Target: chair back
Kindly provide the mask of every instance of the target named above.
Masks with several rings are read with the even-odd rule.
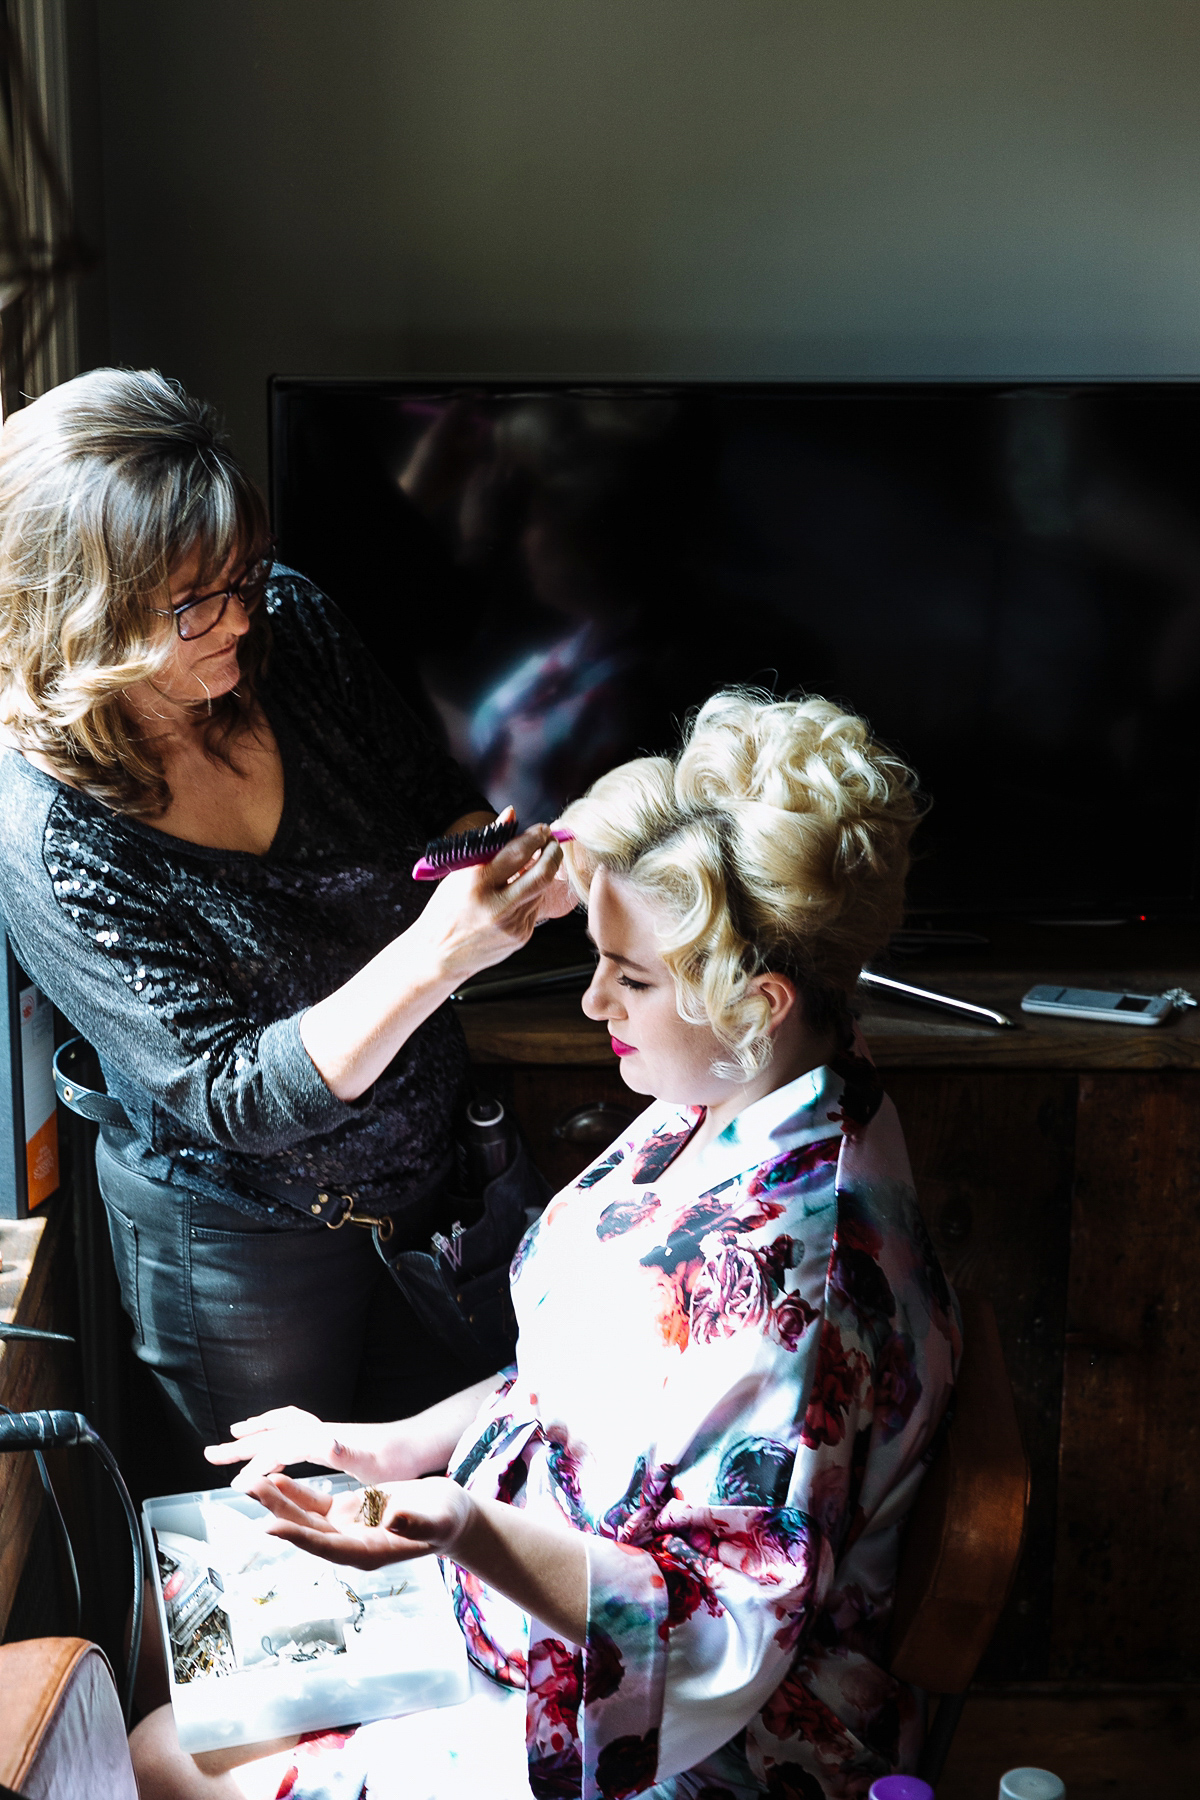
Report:
[[[40,1800],[137,1800],[137,1787],[128,1750],[121,1707],[108,1662],[97,1646],[79,1638],[43,1638],[0,1645],[0,1697],[3,1726],[0,1736],[0,1792],[11,1791]]]
[[[994,1312],[986,1297],[960,1292],[964,1342],[953,1416],[941,1448],[920,1487],[902,1543],[889,1647],[891,1673],[936,1695],[961,1694],[969,1686],[1007,1601],[1023,1548],[1030,1480]]]

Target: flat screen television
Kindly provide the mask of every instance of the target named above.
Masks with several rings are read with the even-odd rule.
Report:
[[[1086,918],[1188,912],[1195,908],[1200,746],[1200,386],[1187,384],[832,386],[277,377],[271,383],[272,504],[279,556],[315,579],[356,624],[407,699],[433,724],[497,806],[512,801],[523,819],[548,818],[613,762],[672,745],[686,711],[723,684],[827,694],[857,710],[916,767],[933,804],[914,844],[913,912]]]

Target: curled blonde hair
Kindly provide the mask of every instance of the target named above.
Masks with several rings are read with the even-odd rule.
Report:
[[[882,947],[901,921],[909,839],[921,812],[914,774],[901,759],[873,739],[866,721],[819,697],[779,701],[740,689],[716,694],[695,715],[678,756],[633,760],[606,774],[562,814],[576,840],[563,847],[569,873],[585,895],[597,866],[621,877],[661,909],[660,945],[684,1020],[708,1024],[730,1055],[720,1070],[747,1081],[767,1066],[771,1053],[768,1004],[749,984],[765,970],[787,974],[802,994],[810,1026],[849,1039],[849,997],[865,959]]]
[[[20,749],[38,753],[61,778],[121,812],[153,819],[164,811],[171,798],[160,759],[121,702],[125,689],[161,674],[173,639],[156,611],[168,609],[171,575],[196,555],[198,586],[214,584],[233,556],[249,561],[265,552],[269,542],[265,505],[255,485],[229,450],[212,410],[154,371],[98,369],[64,383],[9,417],[0,433],[0,723]],[[239,644],[239,690],[213,702],[204,737],[209,753],[229,762],[228,742],[253,709],[253,688],[270,640],[263,606]]]

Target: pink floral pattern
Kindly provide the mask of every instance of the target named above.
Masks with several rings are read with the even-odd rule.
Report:
[[[847,1349],[837,1324],[827,1317],[822,1327],[819,1352],[802,1429],[803,1443],[814,1448],[822,1444],[836,1446],[843,1441],[849,1415],[860,1408],[864,1392],[870,1392],[870,1365],[860,1349]]]
[[[864,1056],[806,1076],[749,1107],[696,1160],[690,1185],[655,1188],[700,1115],[658,1103],[554,1202],[525,1238],[512,1292],[521,1332],[515,1376],[498,1388],[457,1448],[451,1470],[470,1489],[586,1535],[590,1609],[584,1646],[571,1645],[451,1564],[445,1570],[472,1660],[499,1684],[525,1688],[529,1785],[539,1800],[747,1800],[842,1800],[864,1796],[876,1776],[913,1766],[922,1728],[915,1697],[882,1666],[901,1530],[951,1391],[961,1345],[956,1306],[920,1220],[897,1118]]]

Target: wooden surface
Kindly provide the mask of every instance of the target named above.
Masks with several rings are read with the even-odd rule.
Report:
[[[921,965],[892,970],[898,978],[1000,1010],[1019,1022],[1016,1030],[977,1026],[929,1008],[883,1002],[860,991],[861,1025],[878,1065],[885,1067],[1099,1070],[1200,1069],[1200,1009],[1174,1014],[1160,1027],[1127,1026],[1021,1014],[1020,999],[1030,986],[1047,979],[1045,970],[949,970]],[[513,999],[469,1002],[457,1008],[474,1062],[614,1066],[607,1029],[583,1017],[577,993],[530,994]],[[1154,993],[1179,984],[1200,996],[1200,969],[1123,969],[1070,973],[1072,985]]]
[[[624,1121],[637,1117],[647,1098],[633,1094],[622,1080],[616,1058],[608,1051],[609,1067],[540,1069],[521,1065],[510,1070],[509,1099],[528,1141],[535,1162],[556,1190],[567,1184],[617,1136]],[[604,1118],[596,1120],[595,1136],[580,1143],[560,1134],[581,1110],[599,1102],[609,1110]]]
[[[0,1320],[69,1332],[69,1258],[66,1208],[52,1201],[43,1215],[25,1221],[0,1221],[0,1250],[4,1264],[0,1277]],[[0,1635],[6,1624],[43,1497],[31,1453],[0,1455]],[[0,1402],[14,1412],[70,1404],[70,1347],[7,1340],[0,1343]]]
[[[1068,1304],[1059,1515],[1051,1673],[1068,1677],[1122,1674],[1141,1679],[1194,1678],[1200,1667],[1200,1585],[1196,1550],[1200,1535],[1200,1146],[1200,1077],[1183,1075],[1085,1077],[1081,1078]]]
[[[1138,1690],[1126,1686],[1068,1689],[1048,1686],[970,1693],[937,1790],[938,1800],[996,1800],[1001,1775],[1014,1767],[1031,1766],[1052,1770],[1064,1781],[1069,1800],[1183,1800],[1196,1794],[1200,1764],[1200,1688],[1165,1686]]]

